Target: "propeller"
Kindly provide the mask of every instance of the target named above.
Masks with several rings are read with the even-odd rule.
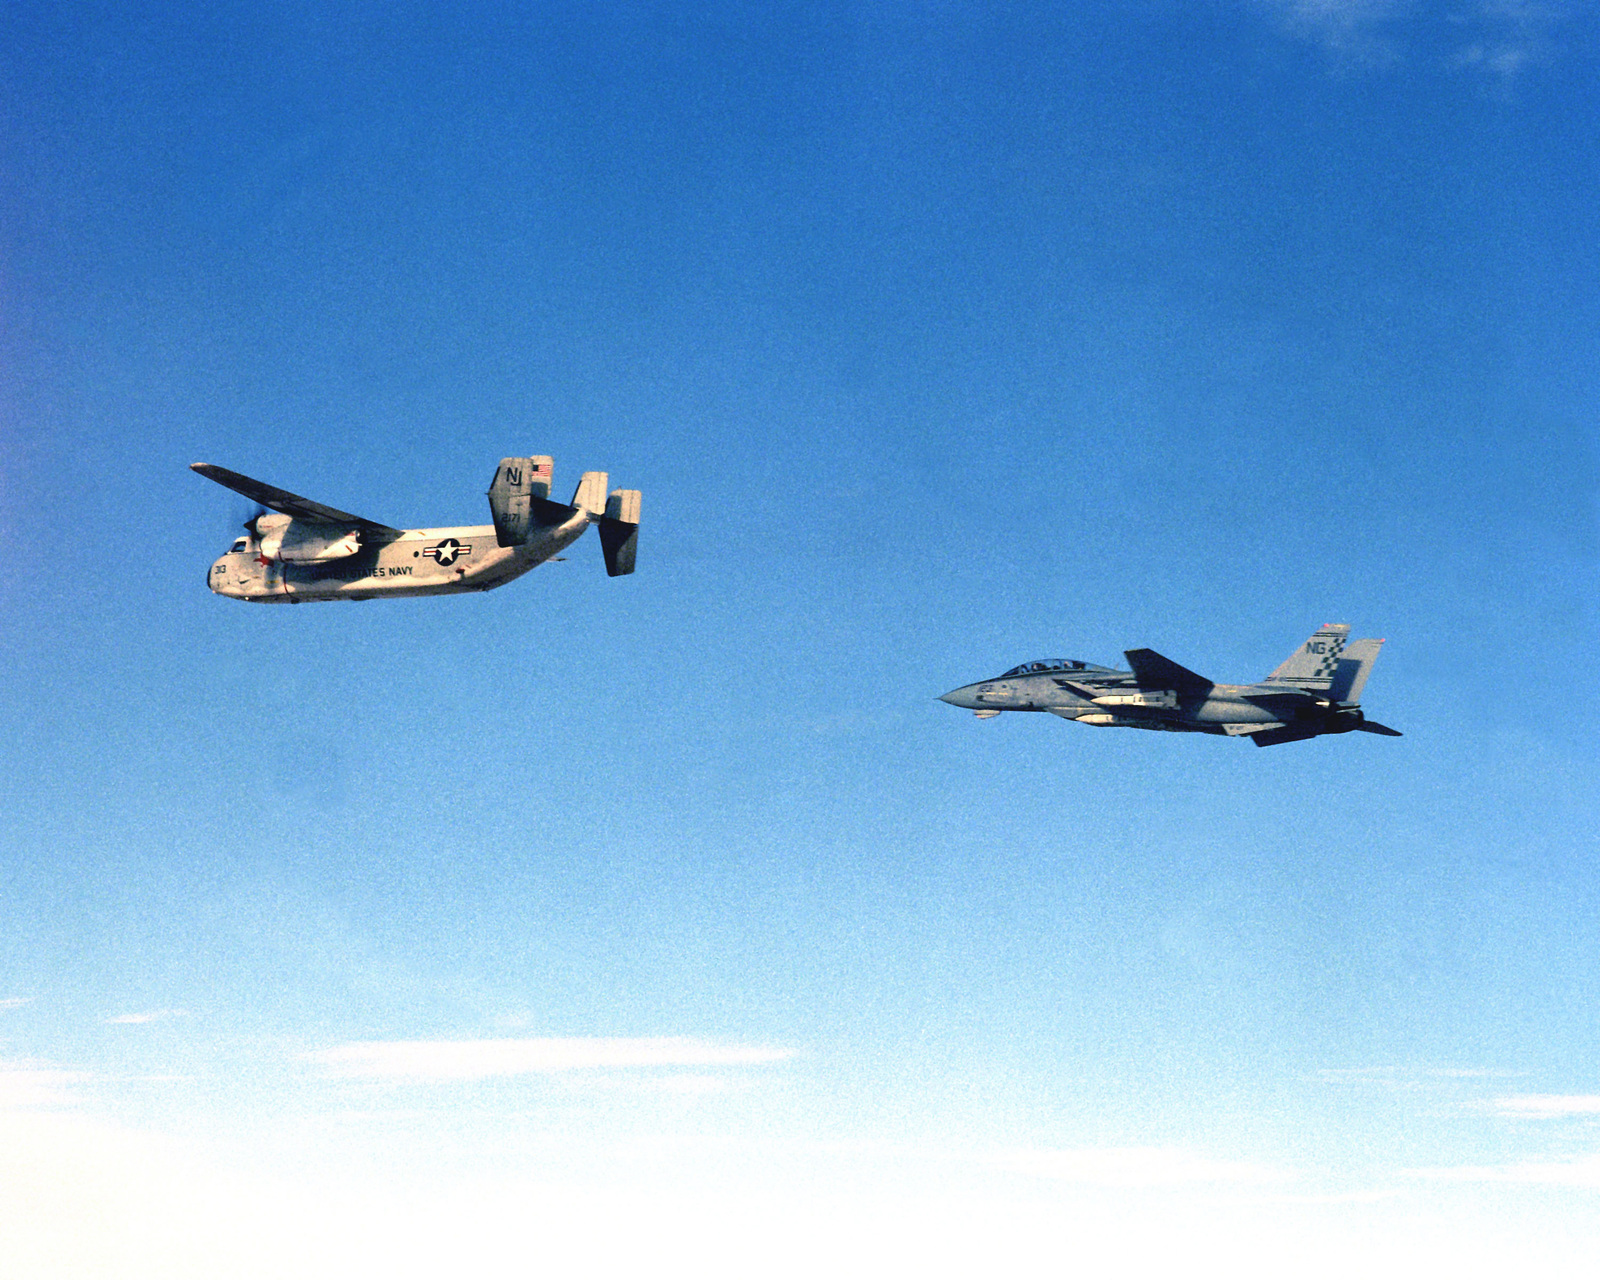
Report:
[[[278,584],[274,582],[275,570],[281,583],[282,565],[279,556],[266,557],[261,554],[261,534],[259,526],[260,519],[272,510],[259,502],[250,507],[251,515],[243,523],[243,527],[250,535],[255,545],[254,549],[257,559],[264,567],[264,586],[267,591],[274,591]]]
[[[252,504],[235,500],[231,507],[229,528],[241,527],[253,537],[256,536],[256,521],[269,510],[259,503]]]

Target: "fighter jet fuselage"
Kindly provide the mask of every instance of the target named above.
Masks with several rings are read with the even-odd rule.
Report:
[[[1005,711],[1042,711],[1092,726],[1247,736],[1261,746],[1357,730],[1398,737],[1398,732],[1366,720],[1358,699],[1383,640],[1348,640],[1349,626],[1335,623],[1321,629],[1263,682],[1243,685],[1214,683],[1148,649],[1126,651],[1131,670],[1124,671],[1074,660],[1054,659],[1021,664],[996,678],[950,691],[942,700],[988,718]]]

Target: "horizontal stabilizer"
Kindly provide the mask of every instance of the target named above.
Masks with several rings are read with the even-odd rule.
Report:
[[[199,474],[239,493],[260,505],[302,521],[343,526],[357,529],[370,537],[377,536],[398,537],[402,531],[374,521],[329,507],[213,464],[195,463],[190,468]]]
[[[1212,690],[1214,683],[1149,649],[1137,649],[1124,652],[1140,689],[1159,690],[1171,689],[1184,696],[1204,696]]]
[[[587,512],[592,518],[597,518],[605,514],[607,482],[608,477],[606,472],[591,471],[583,473],[575,492],[571,503],[572,507]]]
[[[1358,730],[1384,736],[1403,737],[1401,732],[1373,721],[1364,721],[1356,726]]]
[[[530,508],[535,524],[542,526],[558,526],[564,524],[578,513],[575,507],[546,499],[535,497],[531,499]]]

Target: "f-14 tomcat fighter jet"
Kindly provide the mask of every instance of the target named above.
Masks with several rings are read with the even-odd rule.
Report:
[[[1366,719],[1358,703],[1383,639],[1348,640],[1348,624],[1329,624],[1321,628],[1260,684],[1219,685],[1148,649],[1125,651],[1131,672],[1070,660],[1048,660],[1021,664],[995,679],[953,690],[940,699],[988,718],[1006,711],[1043,711],[1084,724],[1249,737],[1259,747],[1356,730],[1387,736],[1403,736],[1397,731]]]
[[[639,490],[607,490],[606,472],[584,472],[570,505],[550,501],[551,457],[502,458],[488,492],[494,525],[402,530],[328,507],[220,467],[197,462],[191,469],[255,501],[263,509],[245,525],[246,533],[209,569],[208,584],[215,593],[253,602],[296,602],[321,600],[361,600],[384,596],[413,596],[487,590],[511,581],[556,555],[597,523],[607,573],[614,577],[634,572],[641,497]]]

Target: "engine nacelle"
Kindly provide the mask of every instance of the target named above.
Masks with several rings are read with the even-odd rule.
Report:
[[[340,526],[301,521],[280,513],[263,514],[254,522],[262,556],[288,563],[315,563],[340,559],[356,554],[361,548],[359,531]]]

